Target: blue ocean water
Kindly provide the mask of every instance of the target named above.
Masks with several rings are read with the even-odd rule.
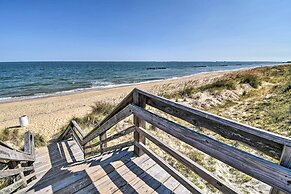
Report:
[[[0,62],[0,101],[8,101],[12,99],[27,98],[32,98],[42,96],[54,95],[63,93],[72,92],[93,88],[104,88],[143,82],[167,79],[205,72],[228,70],[251,67],[277,64],[279,62]]]

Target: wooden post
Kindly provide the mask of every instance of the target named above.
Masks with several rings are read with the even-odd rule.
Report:
[[[26,187],[27,185],[27,181],[24,175],[24,174],[21,164],[18,164],[18,168],[21,169],[19,175],[20,179],[24,180],[23,181],[23,186]]]
[[[35,150],[34,145],[34,138],[33,134],[29,131],[27,131],[24,136],[24,152],[25,152],[34,156],[35,154],[34,155]]]
[[[100,134],[100,141],[102,141],[106,139],[107,137],[107,135],[106,130],[105,132]],[[107,147],[107,143],[101,143],[100,145],[101,153],[103,149]]]
[[[285,146],[284,146],[280,160],[280,165],[288,168],[291,168],[291,147]],[[275,188],[271,188],[270,193],[271,194],[284,194],[286,193]]]
[[[143,108],[147,107],[146,106],[146,100],[144,96],[140,95],[139,94],[136,90],[133,94],[133,104],[134,104]],[[145,130],[145,121],[141,119],[134,115],[133,120],[134,118],[134,125],[138,127],[144,128]],[[134,139],[136,142],[140,142],[144,144],[145,146],[145,137],[139,133],[139,132],[135,130],[134,133]],[[138,156],[140,156],[144,154],[144,152],[139,148],[135,145],[134,148],[134,153]]]

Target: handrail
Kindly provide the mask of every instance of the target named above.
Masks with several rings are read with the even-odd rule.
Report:
[[[33,163],[35,160],[35,156],[34,137],[32,133],[28,131],[24,134],[24,151],[22,151],[15,149],[10,146],[9,146],[3,142],[0,142],[0,161],[8,161],[8,163],[6,163],[8,168],[6,168],[0,171],[0,178],[5,178],[16,177],[12,180],[15,180],[11,184],[6,186],[0,190],[0,193],[11,193],[24,186],[25,187],[30,180],[35,176],[34,170]]]
[[[139,94],[145,96],[147,104],[167,113],[184,120],[196,126],[204,127],[217,133],[229,139],[236,140],[246,144],[256,149],[261,151],[266,154],[277,159],[280,159],[284,146],[291,147],[291,139],[283,136],[260,129],[243,124],[235,121],[212,114],[207,112],[180,104],[158,96],[136,89]]]
[[[166,145],[161,141],[149,133],[145,131],[145,122],[149,123],[154,126],[165,132],[223,162],[273,187],[286,192],[291,192],[291,170],[287,168],[291,161],[290,157],[291,153],[291,139],[218,116],[198,109],[192,108],[140,90],[134,89],[116,106],[114,110],[86,135],[82,131],[75,121],[72,121],[61,136],[63,138],[67,137],[71,131],[73,136],[76,141],[83,151],[85,156],[101,153],[117,149],[134,144],[134,152],[139,156],[145,152],[164,168],[166,171],[172,175],[177,172],[169,166],[151,151],[146,147],[146,138],[156,144],[162,149],[195,172],[215,187],[224,193],[238,193],[223,181],[216,177],[202,167],[192,161],[182,154]],[[245,152],[187,128],[146,110],[145,109],[146,104],[173,116],[186,121],[191,124],[211,130],[221,135],[226,138],[239,141],[268,155],[276,159],[281,158],[281,165],[279,165]],[[134,126],[107,138],[105,133],[116,124],[131,115],[134,115]],[[106,147],[106,143],[127,134],[134,132],[134,141],[124,142],[114,146]],[[196,192],[196,188],[179,175],[175,175],[178,181],[191,191]],[[88,144],[99,135],[100,139],[98,143]],[[94,150],[99,145],[100,149]],[[81,135],[81,137],[77,136],[77,133]]]

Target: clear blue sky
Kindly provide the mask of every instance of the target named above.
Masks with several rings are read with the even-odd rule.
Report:
[[[64,60],[197,60],[273,60],[278,61],[291,60],[291,0],[194,0],[106,0],[102,1],[94,0],[33,0],[0,0],[0,61]]]

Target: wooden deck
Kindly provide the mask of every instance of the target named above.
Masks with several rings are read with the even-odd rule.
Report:
[[[37,179],[30,183],[24,190],[20,190],[19,193],[25,192],[30,193],[190,193],[189,191],[148,156],[146,154],[140,157],[136,157],[131,147],[98,156],[84,160],[83,153],[77,144],[72,140],[49,145],[47,148],[42,148],[36,151],[36,160],[34,165]]]

